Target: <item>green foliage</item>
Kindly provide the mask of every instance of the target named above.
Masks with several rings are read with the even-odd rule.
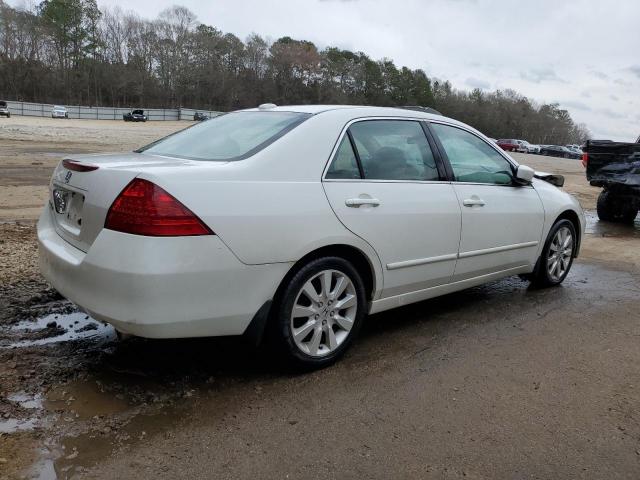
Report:
[[[477,89],[470,92],[455,90],[449,82],[429,78],[423,70],[396,66],[391,59],[374,60],[364,53],[329,47],[321,51],[311,42],[284,36],[271,44],[255,33],[244,42],[234,35],[197,22],[194,14],[184,7],[175,6],[162,12],[156,20],[149,21],[116,9],[100,11],[95,0],[44,0],[32,11],[11,8],[0,0],[0,97],[55,103],[122,106],[169,107],[179,106],[224,110],[249,107],[265,102],[288,104],[324,103],[393,106],[416,105],[436,108],[446,115],[470,124],[492,137],[523,138],[536,143],[571,143],[583,141],[589,134],[584,126],[576,126],[567,111],[555,104],[538,106],[512,90],[487,92]]]

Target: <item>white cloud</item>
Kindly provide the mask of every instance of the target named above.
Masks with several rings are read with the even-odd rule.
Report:
[[[566,83],[566,81],[560,78],[552,67],[537,67],[529,70],[520,72],[521,78],[534,83],[549,82],[555,82]]]
[[[485,90],[487,90],[491,88],[491,84],[487,81],[473,77],[469,77],[465,82],[465,85],[473,89],[477,88]]]

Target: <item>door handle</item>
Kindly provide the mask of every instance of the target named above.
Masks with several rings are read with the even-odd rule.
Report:
[[[480,207],[485,205],[485,202],[477,196],[473,196],[472,198],[466,199],[463,200],[463,205],[467,207],[480,206]]]
[[[380,205],[380,201],[375,198],[353,198],[345,200],[345,204],[347,207],[358,208],[363,205],[367,205],[371,206],[376,207]]]

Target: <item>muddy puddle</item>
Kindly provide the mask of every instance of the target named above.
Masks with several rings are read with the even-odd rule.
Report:
[[[40,346],[72,341],[86,340],[98,343],[114,342],[118,337],[112,326],[97,321],[82,312],[76,312],[67,314],[51,314],[32,320],[24,320],[10,327],[6,334],[6,338],[0,342],[0,348],[16,348]]]
[[[603,222],[599,220],[596,211],[585,211],[586,223],[586,234],[590,234],[602,237],[617,237],[636,238],[640,239],[640,214],[636,218],[634,224],[623,224],[608,222]]]
[[[40,416],[48,422],[48,435],[38,451],[38,459],[28,472],[30,477],[44,480],[74,478],[113,453],[136,444],[165,431],[173,425],[176,418],[180,418],[179,410],[170,399],[165,398],[155,404],[139,394],[139,389],[135,388],[127,378],[112,373],[96,375],[99,379],[92,377],[63,384],[50,389],[40,404]],[[145,388],[157,391],[162,387],[146,384]]]

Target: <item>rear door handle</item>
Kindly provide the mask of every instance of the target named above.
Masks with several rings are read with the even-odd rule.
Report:
[[[367,205],[371,206],[376,207],[380,205],[380,200],[373,198],[353,198],[345,200],[345,204],[347,207],[358,208],[363,205]]]
[[[484,206],[485,202],[480,198],[476,196],[474,196],[466,200],[465,198],[463,201],[463,205],[467,207],[480,206]]]

